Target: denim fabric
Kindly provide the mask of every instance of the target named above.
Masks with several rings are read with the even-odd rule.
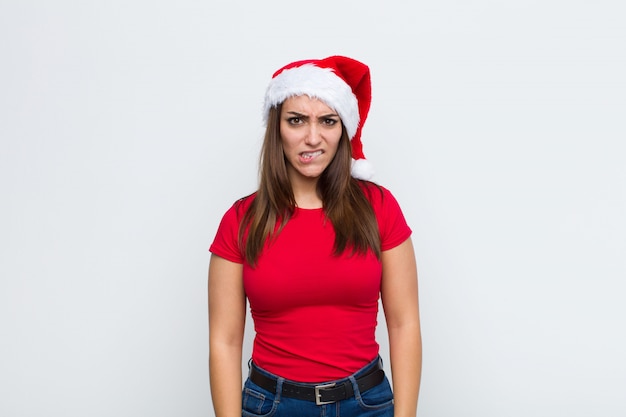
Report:
[[[242,417],[381,417],[393,417],[394,408],[393,403],[393,394],[388,380],[386,376],[380,384],[364,392],[360,392],[355,379],[366,373],[376,365],[381,358],[377,358],[365,367],[347,378],[331,382],[341,383],[347,380],[351,381],[355,393],[353,397],[330,404],[318,405],[311,401],[301,400],[287,397],[283,397],[279,394],[265,390],[247,379],[244,385],[242,400]],[[277,393],[281,392],[284,379],[258,368],[259,372],[277,379]],[[309,384],[313,386],[318,384]]]

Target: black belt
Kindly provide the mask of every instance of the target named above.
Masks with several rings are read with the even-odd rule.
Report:
[[[340,383],[326,383],[313,386],[287,382],[283,382],[281,395],[287,397],[310,401],[314,402],[318,405],[328,404],[352,397],[354,393],[353,387],[350,379]],[[376,386],[382,382],[384,378],[384,372],[379,360],[374,367],[364,375],[356,379],[360,392],[364,392]],[[276,393],[277,387],[277,379],[263,374],[252,364],[250,370],[249,379],[257,385],[271,392]]]

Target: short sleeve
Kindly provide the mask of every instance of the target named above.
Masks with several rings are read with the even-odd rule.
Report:
[[[244,263],[244,257],[239,244],[239,229],[242,216],[241,200],[232,205],[222,218],[213,242],[208,250],[214,254],[235,263]]]
[[[382,186],[377,186],[378,190],[374,189],[369,189],[370,199],[378,222],[381,239],[381,250],[383,251],[391,249],[399,245],[411,236],[412,232],[396,199],[391,192]]]

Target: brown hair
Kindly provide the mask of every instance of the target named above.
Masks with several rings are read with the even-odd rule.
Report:
[[[335,232],[334,255],[339,255],[349,248],[353,254],[365,254],[369,249],[380,259],[381,247],[377,221],[371,205],[363,190],[370,192],[370,187],[360,185],[360,181],[351,177],[351,149],[350,140],[344,127],[335,157],[320,177],[316,187],[322,200],[324,211],[327,218],[333,225]],[[296,204],[288,174],[280,133],[280,117],[282,105],[270,109],[265,136],[260,157],[260,184],[254,200],[244,215],[239,232],[239,242],[244,252],[246,261],[254,266],[267,240],[275,238],[293,214]],[[244,242],[245,230],[249,232]]]

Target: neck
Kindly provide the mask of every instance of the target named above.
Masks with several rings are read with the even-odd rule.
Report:
[[[300,177],[298,178],[291,178],[292,189],[297,206],[298,207],[308,209],[321,208],[323,205],[322,200],[318,194],[317,189],[317,178],[304,178]]]

